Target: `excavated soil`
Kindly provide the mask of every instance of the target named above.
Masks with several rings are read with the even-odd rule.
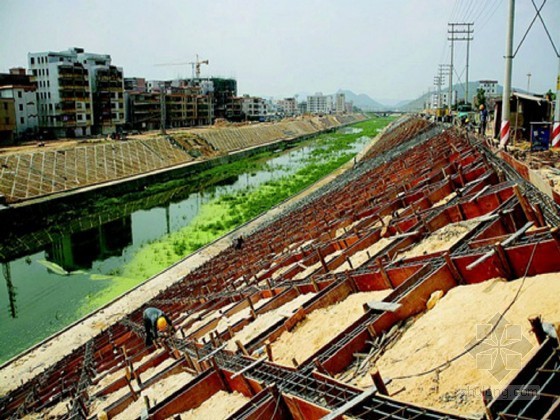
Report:
[[[285,365],[292,366],[292,357],[300,363],[308,358],[337,335],[345,328],[364,314],[363,304],[369,301],[381,300],[391,293],[391,289],[378,291],[357,293],[349,296],[342,302],[313,311],[290,332],[286,331],[272,344],[272,353],[274,362]]]
[[[545,322],[560,322],[560,307],[557,300],[560,295],[560,273],[551,273],[526,279],[517,301],[505,315],[503,320],[514,326],[505,328],[500,327],[483,343],[437,373],[406,379],[395,379],[400,376],[415,374],[435,367],[465,350],[477,337],[481,338],[496,321],[494,317],[502,312],[513,299],[523,280],[507,282],[500,279],[494,279],[476,285],[459,286],[449,291],[433,308],[418,319],[403,335],[400,340],[379,359],[377,365],[384,379],[395,378],[388,386],[390,394],[406,387],[394,398],[426,406],[453,411],[463,414],[483,413],[484,407],[481,396],[482,389],[491,388],[495,394],[500,391],[537,349],[537,342],[530,330],[529,318],[540,314]],[[478,355],[479,365],[476,356],[485,349],[490,354],[509,357],[503,362],[497,358],[495,368],[489,371],[489,356]],[[371,380],[368,375],[357,384],[364,387],[371,386]]]
[[[249,401],[249,399],[238,392],[229,393],[221,390],[196,408],[179,414],[182,420],[196,420],[203,419],[214,420],[225,419]]]

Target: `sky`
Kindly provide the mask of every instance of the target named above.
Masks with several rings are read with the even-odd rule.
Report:
[[[125,77],[143,77],[149,80],[191,76],[190,64],[161,66],[157,64],[193,62],[196,54],[210,62],[202,67],[201,76],[235,77],[238,82],[238,93],[277,98],[292,96],[297,93],[333,93],[340,89],[348,89],[386,103],[415,98],[431,89],[439,64],[450,63],[450,49],[447,34],[448,22],[474,22],[474,38],[470,45],[469,81],[487,79],[503,81],[508,0],[167,0],[163,1],[141,0],[0,0],[0,26],[3,40],[0,44],[0,72],[7,72],[10,67],[27,66],[27,52],[59,51],[74,47],[84,48],[88,52],[110,54],[114,65],[123,67]],[[539,94],[555,87],[560,62],[538,18],[515,58],[513,68],[513,87],[526,89],[530,72],[530,90]],[[536,14],[531,0],[516,0],[514,50]],[[556,46],[560,51],[560,0],[545,0],[541,13]],[[456,42],[454,55],[455,69],[454,82],[465,79],[466,42]],[[544,0],[534,0],[539,7]]]

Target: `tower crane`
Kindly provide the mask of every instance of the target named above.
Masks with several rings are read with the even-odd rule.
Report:
[[[155,65],[158,66],[162,66],[191,65],[192,69],[192,78],[194,79],[196,74],[197,79],[201,78],[200,77],[200,72],[202,63],[203,64],[209,65],[209,60],[199,60],[199,57],[197,53],[196,55],[196,61],[194,62],[169,63],[157,64]]]

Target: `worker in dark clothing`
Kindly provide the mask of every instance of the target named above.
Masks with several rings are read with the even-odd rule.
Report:
[[[481,104],[479,110],[480,108],[480,125],[479,130],[480,130],[479,134],[484,135],[485,135],[487,122],[488,118],[488,112],[484,104]]]
[[[145,309],[143,314],[143,318],[146,335],[146,345],[149,346],[153,343],[154,340],[158,338],[158,333],[162,333],[170,331],[174,334],[175,329],[172,325],[171,321],[165,313],[159,309],[153,307],[149,307]]]

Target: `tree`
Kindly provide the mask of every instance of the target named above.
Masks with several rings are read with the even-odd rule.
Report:
[[[556,97],[556,94],[551,91],[553,90],[549,89],[547,93],[545,94],[545,98],[550,101],[555,101]]]
[[[485,92],[483,88],[479,88],[477,91],[476,100],[476,104],[478,108],[481,105],[485,105],[486,107],[486,99]]]

